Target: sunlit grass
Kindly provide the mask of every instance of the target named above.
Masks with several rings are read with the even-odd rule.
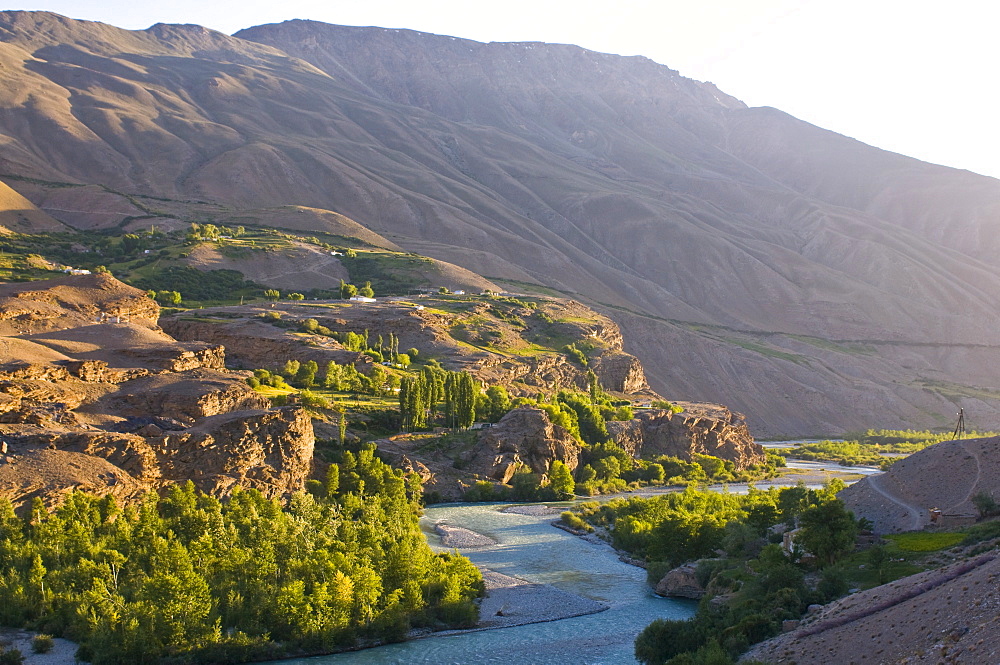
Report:
[[[892,541],[899,550],[906,552],[932,552],[951,547],[960,543],[965,537],[965,533],[949,532],[914,532],[888,535],[885,537]]]

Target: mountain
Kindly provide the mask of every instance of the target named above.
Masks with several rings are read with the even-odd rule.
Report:
[[[230,37],[198,26],[160,24],[135,32],[45,13],[0,12],[0,107],[0,170],[5,182],[69,225],[75,209],[100,210],[107,193],[205,202],[238,210],[303,206],[343,214],[402,248],[462,266],[513,290],[547,287],[593,306],[618,321],[630,351],[644,362],[652,388],[671,398],[721,402],[745,413],[756,434],[816,434],[869,426],[940,426],[962,405],[976,428],[1000,427],[1000,280],[991,264],[1000,243],[1000,181],[881,151],[767,108],[750,108],[709,84],[696,82],[645,58],[595,53],[575,46],[534,43],[489,44],[410,31],[344,27],[304,21],[254,27]],[[115,226],[122,215],[89,224]]]

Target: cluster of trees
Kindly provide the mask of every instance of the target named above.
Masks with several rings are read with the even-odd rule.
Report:
[[[468,372],[453,372],[446,370],[435,364],[428,364],[419,373],[404,377],[400,385],[399,406],[403,429],[411,431],[425,428],[433,424],[439,416],[445,425],[454,429],[466,429],[475,422],[477,398],[480,394],[480,386]]]
[[[179,306],[182,302],[182,296],[180,292],[163,290],[159,291],[150,290],[146,292],[149,297],[157,301],[160,305],[167,306]]]
[[[235,238],[245,235],[245,228],[241,226],[231,228],[226,226],[220,227],[210,223],[201,224],[197,223],[192,223],[185,239],[189,241],[217,241],[223,237]]]
[[[387,337],[379,334],[372,345],[369,332],[366,328],[361,334],[351,331],[332,333],[331,336],[338,340],[346,349],[363,353],[370,356],[375,362],[386,362],[406,368],[419,356],[419,349],[411,348],[405,353],[399,352],[399,338],[394,333],[390,332]]]
[[[779,453],[784,456],[812,460],[833,461],[845,466],[858,465],[868,465],[886,469],[901,457],[886,457],[885,454],[904,455],[914,453],[927,447],[954,438],[952,433],[936,433],[928,431],[902,430],[869,430],[845,435],[844,441],[824,441],[801,444],[795,447],[779,449]],[[975,438],[998,435],[990,432],[971,432],[969,436]]]
[[[264,297],[268,299],[268,300],[277,301],[282,299],[282,295],[280,291],[276,289],[268,289],[263,292]],[[284,296],[287,300],[294,301],[301,301],[305,299],[305,295],[297,292],[289,292]]]
[[[303,332],[330,337],[340,342],[345,349],[366,354],[378,363],[387,362],[405,369],[419,356],[419,349],[411,348],[404,353],[399,351],[400,345],[398,336],[391,332],[386,336],[379,334],[375,340],[371,339],[370,331],[366,329],[360,333],[352,331],[334,331],[323,325],[315,318],[307,318],[299,321],[283,319],[280,312],[271,311],[261,314],[262,318],[273,325],[284,328],[297,328]],[[280,298],[279,291],[267,291],[264,295],[273,294],[274,299]],[[302,294],[288,294],[290,300]]]
[[[603,505],[586,504],[567,520],[579,527],[579,521],[607,528],[615,546],[647,561],[651,581],[655,582],[668,570],[686,561],[701,559],[695,575],[709,591],[693,619],[686,621],[655,620],[636,640],[636,656],[642,663],[680,665],[728,665],[751,644],[779,633],[782,620],[800,617],[810,603],[827,602],[847,592],[844,574],[831,564],[853,550],[858,524],[835,495],[844,485],[837,481],[817,491],[801,486],[763,491],[752,489],[745,495],[689,490],[648,499],[614,500]],[[796,548],[788,554],[776,542],[782,537],[768,528],[781,523],[800,526],[795,538]],[[807,565],[800,562],[804,550],[814,554],[821,573],[817,584],[806,584]],[[729,601],[720,605],[709,602],[714,594],[731,594]]]
[[[341,278],[340,285],[340,297],[345,300],[355,296],[355,295],[370,298],[374,297],[374,291],[371,286],[371,282],[367,280],[361,288],[353,284],[347,283]]]
[[[131,281],[132,285],[145,290],[154,290],[158,293],[162,290],[179,292],[188,300],[202,301],[213,300],[232,300],[235,294],[259,295],[263,288],[251,281],[245,280],[243,274],[237,271],[224,269],[207,271],[203,271],[186,266],[173,265],[161,270],[150,276],[137,278]]]
[[[264,369],[257,369],[247,381],[252,388],[267,386],[282,390],[324,388],[329,390],[381,396],[390,395],[400,384],[399,377],[379,366],[374,366],[369,376],[363,374],[352,364],[339,364],[334,361],[328,361],[321,376],[319,363],[311,360],[304,362],[293,359],[287,361],[280,372],[274,372]]]
[[[478,620],[474,599],[484,591],[480,572],[463,556],[432,553],[417,524],[419,481],[383,464],[368,446],[354,453],[344,451],[338,463],[331,466],[325,483],[313,483],[310,493],[297,495],[285,506],[254,491],[235,491],[225,503],[196,491],[192,485],[175,486],[162,498],[152,493],[137,505],[118,506],[113,498],[74,493],[52,514],[37,499],[23,518],[16,515],[6,500],[0,502],[0,624],[27,627],[74,639],[81,644],[78,657],[96,664],[153,662],[168,657],[177,662],[240,662],[306,652],[330,652],[366,642],[404,639],[410,627],[469,627]]]

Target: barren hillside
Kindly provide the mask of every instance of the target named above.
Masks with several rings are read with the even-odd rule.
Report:
[[[886,473],[868,477],[844,490],[839,496],[856,515],[873,521],[876,531],[883,533],[921,529],[930,523],[929,509],[936,508],[942,511],[941,522],[945,524],[962,524],[979,515],[972,499],[978,492],[1000,497],[1000,438],[985,438],[948,441],[931,446],[894,463]]]
[[[629,348],[644,361],[654,388],[664,393],[729,404],[747,413],[757,433],[822,433],[865,425],[926,427],[944,424],[961,404],[979,428],[1000,427],[1000,342],[1000,280],[988,260],[997,252],[999,181],[883,152],[768,109],[751,109],[720,91],[644,58],[599,54],[568,45],[487,44],[409,31],[342,27],[304,21],[252,28],[231,37],[196,26],[158,25],[136,32],[42,13],[0,13],[0,60],[6,73],[0,173],[65,184],[41,191],[27,180],[5,179],[57,218],[107,226],[109,195],[66,184],[97,183],[134,198],[115,198],[119,220],[134,215],[137,194],[225,206],[237,218],[242,210],[304,206],[344,214],[398,246],[462,266],[489,279],[548,286],[602,308],[621,324]]]

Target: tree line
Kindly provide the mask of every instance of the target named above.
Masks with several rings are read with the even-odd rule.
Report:
[[[23,517],[16,514],[7,500],[0,503],[0,622],[71,638],[81,644],[78,657],[96,664],[151,662],[165,657],[178,662],[238,662],[304,653],[329,652],[368,643],[403,639],[412,627],[467,627],[477,623],[475,599],[484,591],[479,571],[463,556],[432,553],[418,526],[420,481],[380,462],[371,446],[343,454],[331,467],[320,491],[295,495],[285,506],[252,490],[236,490],[225,502],[199,492],[191,484],[174,486],[162,498],[150,493],[139,504],[119,506],[114,499],[73,492],[59,508],[49,513],[38,499]]]
[[[586,504],[563,519],[574,527],[601,526],[609,531],[614,546],[646,561],[651,583],[656,584],[667,571],[684,562],[698,560],[695,577],[709,592],[690,621],[656,620],[636,638],[636,659],[647,665],[729,665],[752,644],[779,633],[784,619],[799,619],[810,603],[825,603],[846,593],[848,588],[843,572],[832,564],[852,551],[860,525],[835,496],[844,484],[836,480],[818,491],[802,486],[762,491],[751,488],[747,495],[701,491],[690,488],[682,492],[646,499],[621,499],[602,504]],[[793,548],[786,552],[780,544],[783,531],[797,526]],[[711,603],[711,596],[724,596],[726,602]],[[806,552],[814,555],[813,563],[807,563]],[[807,583],[807,573],[814,574],[815,580]]]

